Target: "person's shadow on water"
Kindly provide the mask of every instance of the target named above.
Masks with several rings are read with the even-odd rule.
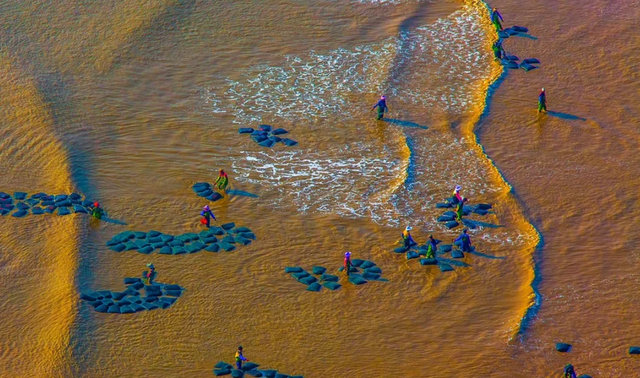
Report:
[[[395,119],[389,118],[383,118],[383,121],[387,123],[404,127],[415,128],[424,129],[422,130],[427,130],[430,129],[426,126],[421,125],[413,122]]]
[[[550,116],[562,119],[569,120],[575,120],[586,121],[586,118],[584,118],[574,115],[566,113],[552,111],[548,111],[546,114]]]

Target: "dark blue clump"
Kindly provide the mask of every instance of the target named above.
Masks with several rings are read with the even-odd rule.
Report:
[[[72,214],[71,207],[74,213],[92,214],[93,206],[93,201],[86,199],[83,200],[81,195],[74,193],[69,194],[49,195],[45,193],[35,193],[29,196],[27,192],[15,192],[11,195],[5,192],[0,192],[0,216],[9,215],[18,218],[24,217],[31,214],[38,215],[56,213],[61,216]]]
[[[200,197],[206,198],[208,200],[214,202],[224,197],[219,193],[214,191],[210,183],[203,182],[199,182],[192,186],[193,191]]]
[[[182,294],[185,289],[176,284],[166,284],[154,282],[152,285],[144,285],[142,278],[124,278],[124,284],[128,287],[122,292],[102,291],[98,291],[86,294],[82,293],[79,298],[87,302],[98,312],[108,313],[127,314],[158,309],[166,309],[175,303]],[[145,277],[147,272],[145,271],[141,277]],[[144,290],[144,296],[142,295],[141,290]]]
[[[245,127],[238,130],[239,134],[249,134],[251,139],[257,144],[263,147],[270,148],[274,147],[276,144],[281,143],[289,147],[295,146],[299,143],[289,138],[282,138],[278,136],[290,133],[282,128],[273,129],[273,127],[269,125],[259,125],[257,130],[252,128]]]
[[[159,254],[174,255],[197,253],[201,251],[216,252],[223,250],[229,252],[239,247],[250,244],[257,237],[248,227],[236,227],[235,223],[231,222],[203,230],[199,233],[187,233],[175,236],[161,233],[157,231],[141,232],[125,231],[116,235],[105,244],[114,252],[136,251],[143,254],[150,254],[157,250]]]

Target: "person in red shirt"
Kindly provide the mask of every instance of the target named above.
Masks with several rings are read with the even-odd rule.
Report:
[[[147,264],[147,266],[149,269],[149,270],[144,277],[145,284],[149,285],[152,284],[153,279],[155,274],[155,268],[153,264],[151,263],[149,264]]]
[[[227,173],[222,169],[220,169],[218,178],[216,180],[214,184],[214,185],[218,187],[219,190],[225,191],[229,181]]]

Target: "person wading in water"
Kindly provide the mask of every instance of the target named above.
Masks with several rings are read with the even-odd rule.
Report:
[[[386,103],[386,96],[383,95],[377,103],[377,104],[372,107],[371,110],[374,110],[377,106],[378,110],[377,115],[377,120],[381,120],[384,116],[385,111],[389,110]]]

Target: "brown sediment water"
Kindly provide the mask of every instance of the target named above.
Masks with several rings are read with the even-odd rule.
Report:
[[[74,284],[78,263],[79,221],[72,218],[49,218],[44,227],[34,219],[29,219],[24,222],[4,222],[0,230],[1,250],[0,265],[2,273],[2,325],[0,329],[2,344],[2,376],[50,376],[54,374],[69,375],[73,359],[70,348],[77,311],[77,289]],[[2,156],[3,186],[8,187],[34,186],[53,191],[71,191],[72,185],[65,147],[55,135],[54,124],[51,110],[39,92],[33,78],[19,68],[18,64],[5,49],[0,55],[0,68],[3,128],[0,134]]]
[[[527,216],[541,233],[542,243],[535,256],[539,279],[536,285],[542,299],[519,343],[513,343],[514,361],[530,376],[550,376],[559,372],[565,363],[573,363],[579,374],[607,377],[637,376],[640,369],[640,361],[628,355],[629,347],[637,344],[640,336],[637,308],[639,298],[636,292],[638,263],[636,222],[637,192],[635,188],[638,166],[635,152],[637,144],[638,105],[634,96],[639,90],[637,57],[640,47],[636,32],[640,9],[635,1],[600,1],[577,4],[567,1],[555,3],[508,1],[498,5],[511,22],[529,27],[532,38],[510,38],[506,43],[508,50],[521,58],[534,57],[541,61],[540,69],[527,73],[511,71],[492,94],[490,111],[479,127],[480,141],[514,188]],[[536,112],[536,97],[542,86],[547,90],[549,114],[540,116]],[[549,346],[559,340],[575,345],[568,355],[558,354]]]
[[[609,115],[589,114],[587,106],[602,94],[618,105],[620,92],[603,93],[603,80],[580,88],[580,74],[603,70],[620,87],[634,88],[633,40],[616,41],[617,50],[590,35],[583,21],[562,34],[576,4],[562,3],[550,14],[539,2],[498,4],[508,21],[528,26],[537,40],[511,37],[505,44],[510,53],[534,55],[543,62],[539,71],[503,73],[490,48],[495,38],[485,2],[328,0],[310,1],[122,1],[91,3],[76,1],[36,1],[3,5],[0,13],[2,52],[0,191],[60,194],[76,191],[102,203],[110,218],[127,223],[96,222],[83,215],[0,217],[1,343],[0,366],[1,376],[101,377],[174,376],[209,377],[217,360],[231,361],[236,347],[243,344],[248,358],[270,368],[307,377],[552,376],[569,360],[552,351],[555,340],[575,343],[576,366],[604,376],[619,376],[638,367],[623,354],[633,335],[633,238],[613,240],[614,228],[592,240],[585,235],[622,216],[636,198],[621,184],[608,197],[610,206],[591,204],[607,186],[582,171],[613,179],[620,173],[600,168],[605,161],[632,175],[634,132],[617,121],[633,122],[634,107],[621,105]],[[110,251],[104,244],[115,234],[128,230],[177,234],[200,231],[198,212],[206,203],[191,192],[193,182],[214,180],[220,167],[229,172],[232,187],[259,197],[231,196],[209,205],[219,219],[250,227],[258,240],[235,251],[174,256]],[[405,225],[413,225],[413,235],[422,243],[430,233],[448,243],[459,234],[435,222],[442,211],[434,208],[458,183],[471,201],[492,203],[494,208],[471,233],[479,254],[466,254],[463,265],[446,274],[392,252]],[[122,289],[122,278],[138,276],[150,261],[158,268],[158,281],[185,286],[185,294],[169,309],[126,315],[98,313],[77,298],[81,292]],[[345,281],[340,291],[312,293],[284,272],[284,266],[339,268],[346,250],[380,265],[388,282],[373,282],[357,287]],[[621,1],[615,8],[601,4],[580,10],[607,29],[626,36],[635,8]],[[236,129],[263,123],[285,128],[300,145],[265,150]],[[575,110],[557,110],[587,118],[584,122],[561,114],[536,120],[535,98],[540,85],[547,85],[551,110],[588,87],[594,95]],[[391,111],[386,122],[376,122],[369,110],[381,93],[387,94]],[[618,58],[587,65],[588,51],[577,54],[576,42]],[[591,257],[610,247],[612,260]],[[614,131],[626,154],[606,135]],[[581,220],[578,233],[566,217]],[[583,182],[584,190],[571,189],[569,182]],[[630,214],[621,231],[631,233]]]

